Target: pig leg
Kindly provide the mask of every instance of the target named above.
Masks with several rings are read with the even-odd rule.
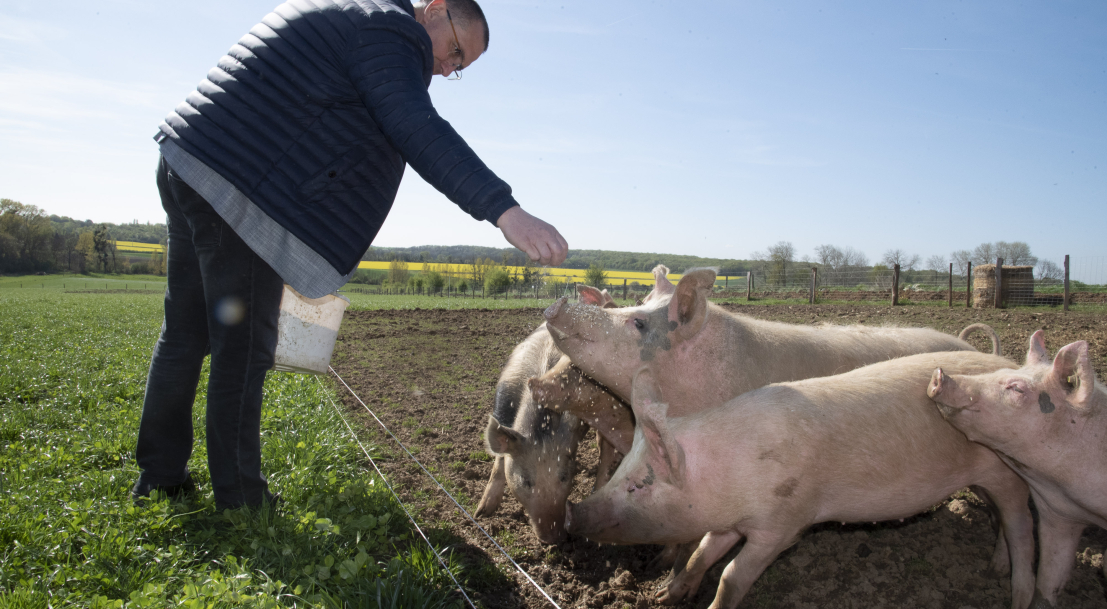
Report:
[[[666,544],[662,550],[649,564],[646,569],[672,569],[669,575],[662,584],[666,584],[684,570],[692,555],[699,546],[700,540],[680,544]]]
[[[497,511],[502,501],[506,482],[506,465],[504,456],[496,456],[491,475],[487,483],[480,502],[475,513],[476,517],[491,515]]]
[[[1028,507],[1029,489],[1024,481],[1007,467],[997,460],[990,480],[978,484],[985,492],[980,494],[996,507],[1000,526],[1000,533],[997,538],[996,548],[992,561],[992,568],[998,572],[1009,564],[1011,576],[1012,609],[1024,609],[1030,605],[1034,590],[1033,559],[1034,555],[1033,518]],[[1006,556],[999,555],[1006,552]]]
[[[1010,573],[1010,553],[1007,543],[1006,534],[998,507],[993,499],[982,487],[972,485],[969,489],[989,506],[989,515],[993,529],[997,536],[997,542],[988,568],[994,573],[1003,577]]]
[[[598,435],[597,438],[600,454],[596,480],[593,490],[593,492],[601,488],[610,480],[612,475],[622,460],[624,455],[617,451],[613,445],[605,439],[603,435]]]
[[[744,546],[737,556],[731,561],[723,571],[715,598],[708,609],[736,609],[742,599],[759,576],[776,558],[783,551],[796,540],[796,534],[783,536],[776,532],[758,532],[749,535]]]
[[[1037,581],[1037,589],[1032,607],[1054,608],[1059,593],[1070,576],[1081,534],[1086,525],[1066,519],[1056,514],[1043,502],[1036,501],[1039,511],[1039,531],[1040,553]]]
[[[689,560],[686,568],[673,578],[664,589],[658,592],[657,600],[663,604],[675,604],[687,597],[695,594],[703,577],[708,569],[732,548],[736,543],[742,539],[742,534],[736,531],[730,530],[709,533],[701,541],[698,548]]]

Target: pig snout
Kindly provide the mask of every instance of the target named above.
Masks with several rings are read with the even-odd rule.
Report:
[[[568,301],[568,297],[563,296],[548,307],[544,312],[545,319],[549,322],[553,322],[560,316]]]
[[[566,505],[557,513],[549,512],[532,517],[532,527],[539,539],[544,544],[551,545],[558,544],[566,540],[568,533],[569,512]]]
[[[947,378],[941,368],[937,368],[933,373],[927,389],[927,395],[932,399],[936,399],[941,393],[943,389],[943,383]]]
[[[927,388],[927,395],[934,400],[943,416],[949,417],[972,405],[972,398],[965,392],[954,378],[944,373],[940,367],[933,374]]]
[[[606,505],[603,501],[587,500],[576,504],[568,503],[565,519],[565,530],[573,536],[584,537],[593,541],[607,541],[604,532],[616,527],[610,508],[605,510]]]

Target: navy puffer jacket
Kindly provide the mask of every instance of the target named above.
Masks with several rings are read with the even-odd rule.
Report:
[[[434,108],[427,91],[433,71],[432,43],[407,0],[292,0],[279,6],[226,54],[193,93],[166,118],[157,140],[175,145],[232,185],[239,199],[258,208],[226,212],[220,204],[212,203],[250,245],[248,220],[231,221],[235,214],[244,218],[259,210],[283,229],[329,264],[338,276],[348,277],[380,228],[396,196],[406,161],[427,181],[474,218],[494,222],[515,203],[509,186],[488,168]],[[175,156],[165,155],[176,171]],[[180,172],[193,186],[189,172]],[[223,196],[208,187],[214,199]]]

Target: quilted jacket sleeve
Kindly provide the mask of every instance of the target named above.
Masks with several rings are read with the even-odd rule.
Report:
[[[494,224],[503,212],[517,204],[511,193],[511,187],[491,171],[446,120],[439,116],[431,101],[424,78],[424,61],[429,50],[420,50],[413,40],[394,31],[379,29],[349,50],[350,76],[365,106],[382,131],[407,163],[425,180],[477,220],[488,220]]]

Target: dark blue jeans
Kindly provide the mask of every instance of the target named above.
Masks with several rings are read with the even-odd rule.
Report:
[[[169,244],[165,314],[161,334],[152,355],[135,456],[142,473],[135,488],[167,487],[183,483],[188,475],[187,463],[193,446],[192,409],[204,357],[211,355],[206,411],[206,433],[209,471],[217,507],[259,506],[270,497],[267,480],[261,472],[260,417],[263,385],[267,371],[273,366],[283,280],[227,226],[211,205],[175,174],[163,157],[157,170],[157,185],[168,220]]]

